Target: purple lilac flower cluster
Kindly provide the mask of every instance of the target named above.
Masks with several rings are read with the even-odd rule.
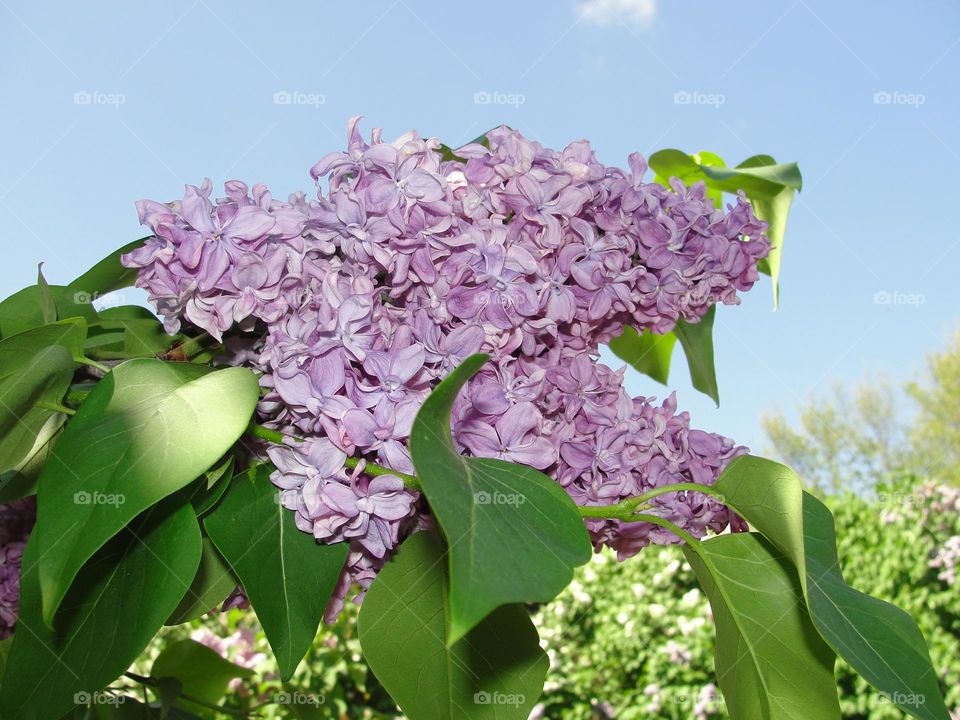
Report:
[[[18,614],[22,554],[29,534],[35,522],[35,502],[32,497],[0,506],[0,641],[12,635]]]
[[[493,359],[469,385],[455,407],[455,437],[465,453],[529,464],[556,479],[579,505],[605,505],[674,482],[713,483],[728,460],[746,451],[724,437],[692,429],[672,396],[659,406],[650,398],[631,398],[622,387],[623,374],[598,363],[598,348],[628,326],[666,333],[681,319],[696,323],[714,303],[736,304],[757,279],[756,264],[769,250],[765,227],[742,196],[724,211],[716,208],[701,185],[644,183],[645,160],[632,153],[627,170],[602,165],[586,140],[553,151],[504,126],[451,154],[438,141],[410,133],[388,143],[375,130],[369,143],[361,137],[355,118],[349,125],[347,150],[325,156],[310,169],[318,189],[315,200],[300,193],[280,202],[264,186],[228,181],[225,196],[212,201],[210,182],[188,187],[181,202],[138,202],[140,218],[154,236],[124,257],[172,333],[185,320],[219,339],[229,330],[230,361],[261,371],[266,394],[258,410],[264,424],[307,440],[266,450],[277,469],[273,476],[300,528],[324,542],[350,542],[351,552],[332,610],[335,614],[351,582],[366,587],[401,538],[430,521],[417,497],[398,477],[345,470],[347,456],[413,473],[407,442],[414,416],[433,386],[464,358],[482,350]],[[700,495],[674,493],[655,500],[657,511],[697,536],[739,522],[722,504]],[[609,544],[625,558],[651,542],[676,542],[676,537],[649,524],[590,519],[588,526],[597,545]]]

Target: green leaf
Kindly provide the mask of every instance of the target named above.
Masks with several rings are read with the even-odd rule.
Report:
[[[672,332],[662,335],[656,335],[647,330],[640,334],[632,327],[624,327],[622,334],[610,341],[609,347],[616,355],[637,370],[663,384],[668,383],[671,359],[677,336]]]
[[[149,236],[131,242],[113,252],[66,286],[77,292],[85,293],[92,297],[127,287],[132,286],[136,280],[137,269],[124,267],[120,262],[120,256],[140,247]]]
[[[216,506],[230,485],[233,477],[234,459],[232,456],[205,473],[184,491],[193,505],[198,517],[205,515]]]
[[[24,365],[0,381],[0,471],[5,472],[17,469],[30,456],[44,427],[57,412],[51,408],[59,405],[72,380],[74,364],[67,349],[59,344],[44,348],[28,357],[23,357]]]
[[[155,318],[134,318],[112,319],[102,319],[91,325],[89,338],[86,347],[92,357],[99,359],[124,359],[138,357],[152,357],[167,351],[175,344],[188,339],[182,334],[168,335],[162,324]]]
[[[418,479],[449,545],[450,580],[449,641],[454,643],[497,607],[512,603],[549,601],[571,582],[574,567],[588,562],[592,552],[589,536],[575,504],[556,482],[532,468],[496,460],[460,457],[455,448],[450,427],[451,409],[460,390],[489,357],[483,354],[470,356],[432,391],[415,418],[410,437],[410,448]]]
[[[710,601],[716,626],[717,642],[715,663],[717,678],[732,720],[838,720],[841,716],[834,676],[835,654],[814,629],[804,607],[802,591],[794,568],[785,557],[758,533],[736,533],[717,537],[700,544],[698,552],[686,545],[683,550]]]
[[[38,267],[38,276],[37,285],[39,290],[41,313],[45,323],[51,323],[56,321],[57,317],[57,312],[56,307],[49,285],[43,275],[42,270],[42,262]]]
[[[891,701],[913,716],[925,720],[948,720],[948,714],[937,684],[937,677],[922,635],[914,620],[899,608],[855,590],[846,584],[840,570],[833,519],[828,509],[812,495],[803,492],[799,478],[791,469],[769,460],[747,456],[733,460],[714,486],[724,495],[724,501],[779,548],[798,569],[808,610],[815,626],[834,651]]]
[[[236,678],[247,678],[253,676],[253,671],[230,662],[206,646],[189,639],[185,639],[167,645],[158,656],[151,667],[151,676],[157,678],[173,678],[182,682],[183,694],[208,703],[216,704],[224,697],[229,682]]]
[[[17,466],[0,474],[0,503],[5,503],[36,494],[38,478],[68,417],[60,413],[52,413],[45,424],[41,428],[33,446],[24,459]]]
[[[83,567],[56,617],[53,631],[43,622],[38,562],[42,544],[41,530],[35,529],[26,547],[22,565],[20,615],[0,693],[0,717],[22,720],[46,720],[59,717],[73,707],[76,692],[96,693],[121,675],[151,640],[180,599],[199,561],[201,544],[198,524],[189,505],[165,503],[150,509],[103,548]]]
[[[238,583],[231,570],[208,538],[204,536],[200,562],[193,580],[180,603],[164,624],[175,625],[199,618],[219,606],[236,588]]]
[[[6,638],[0,642],[0,679],[4,678],[3,677],[11,645],[13,641],[13,636]]]
[[[49,285],[45,291],[37,284],[21,290],[0,302],[0,337],[4,338],[48,324],[44,311],[44,296],[47,292],[52,298],[56,308],[56,319],[63,319],[81,317],[90,322],[97,320],[97,313],[93,307],[89,297],[64,286]]]
[[[225,496],[203,523],[212,540],[239,578],[277,659],[282,681],[288,680],[310,647],[347,556],[347,544],[318,544],[314,538],[296,527],[294,514],[280,505],[278,489],[269,481],[270,465],[259,465],[233,478]]]
[[[443,549],[437,538],[424,531],[407,538],[391,561],[380,572],[366,596],[359,615],[358,632],[364,656],[377,677],[410,720],[526,720],[539,697],[549,663],[539,644],[536,631],[522,606],[512,605],[499,608],[462,638],[453,642],[447,633],[445,590],[447,579]]]
[[[258,381],[253,373],[240,367],[214,371],[190,364],[141,359],[119,365],[95,386],[58,441],[40,477],[38,493],[38,523],[42,545],[40,572],[45,622],[49,623],[78,570],[100,546],[143,510],[188,484],[217,461],[245,430],[258,400]]]
[[[28,364],[31,357],[40,350],[55,345],[60,345],[66,348],[75,362],[84,361],[84,342],[87,331],[87,323],[81,318],[72,318],[61,321],[39,326],[4,338],[0,343],[0,377],[10,374],[16,369]]]
[[[713,305],[697,324],[679,320],[674,331],[685,353],[693,386],[713,399],[719,407],[719,392],[714,360],[713,329],[717,306]]]

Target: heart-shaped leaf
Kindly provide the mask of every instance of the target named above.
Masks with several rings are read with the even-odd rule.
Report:
[[[172,678],[181,682],[183,695],[212,704],[218,703],[225,695],[229,682],[236,678],[247,678],[253,675],[253,671],[230,662],[208,647],[190,639],[185,639],[168,644],[156,658],[151,668],[151,676],[155,678]],[[189,707],[189,703],[181,699]]]
[[[693,386],[713,399],[719,407],[719,392],[714,360],[713,329],[717,306],[713,305],[697,324],[679,320],[674,331],[685,353]]]
[[[60,413],[53,413],[42,427],[26,457],[13,468],[0,474],[0,504],[30,496],[36,493],[37,481],[53,447],[61,432],[67,416]]]
[[[166,502],[147,511],[106,545],[83,567],[57,615],[54,630],[47,627],[42,618],[39,567],[42,539],[35,528],[23,556],[21,586],[20,616],[0,690],[0,717],[22,720],[47,720],[60,717],[74,706],[77,693],[96,693],[120,676],[146,646],[180,600],[198,564],[201,545],[199,527],[189,504]]]
[[[67,286],[76,292],[81,292],[93,296],[113,291],[134,285],[137,275],[137,269],[124,267],[120,262],[120,256],[139,247],[149,238],[145,237],[131,242],[116,250],[74,280]]]
[[[52,298],[56,311],[56,319],[65,319],[79,317],[91,322],[97,320],[97,313],[92,305],[92,299],[85,294],[64,286],[48,285],[44,290],[38,285],[32,285],[19,291],[0,302],[0,337],[5,338],[49,323],[49,308],[45,308],[45,298]]]
[[[772,545],[758,533],[736,533],[717,537],[701,543],[697,552],[687,545],[684,551],[710,601],[716,626],[716,675],[732,720],[838,720],[841,716],[834,676],[835,655],[811,623],[804,606],[802,591],[794,566]]]
[[[310,535],[297,529],[293,513],[282,506],[278,490],[268,479],[272,469],[269,465],[259,465],[233,478],[226,493],[214,510],[204,520],[204,526],[217,548],[237,575],[277,658],[282,680],[289,679],[310,647],[347,556],[347,544],[320,544]]]
[[[449,640],[454,643],[497,607],[512,603],[549,601],[571,582],[574,567],[588,562],[592,551],[589,537],[577,507],[556,482],[532,468],[496,460],[463,457],[457,453],[451,432],[451,411],[458,392],[487,360],[486,354],[470,356],[432,391],[415,418],[410,437],[410,448],[418,479],[448,542],[450,570]]]
[[[733,460],[715,484],[726,502],[775,545],[797,568],[809,613],[816,628],[830,646],[870,683],[907,713],[923,720],[948,720],[948,715],[924,639],[914,620],[905,612],[890,604],[857,591],[845,583],[840,569],[833,519],[828,509],[813,496],[803,491],[798,477],[790,468],[762,458],[746,456]]]
[[[176,625],[199,618],[219,606],[236,588],[238,583],[231,570],[208,538],[204,536],[200,562],[193,580],[183,597],[180,603],[164,624]]]
[[[628,363],[634,368],[663,384],[668,383],[672,353],[678,337],[672,332],[662,335],[653,334],[649,330],[639,333],[631,327],[625,327],[621,335],[610,341],[609,348],[621,359]]]
[[[198,365],[141,359],[119,365],[95,386],[56,444],[41,475],[38,490],[38,523],[41,541],[40,575],[45,621],[49,623],[78,570],[98,548],[143,510],[188,484],[225,454],[246,429],[258,398],[258,382],[253,373],[240,367],[214,371]]]
[[[58,414],[56,410],[70,384],[74,370],[74,364],[67,349],[60,345],[53,345],[41,349],[23,359],[24,363],[0,381],[0,473],[16,469],[31,453],[41,432],[53,415]]]
[[[81,318],[73,318],[44,325],[6,337],[0,343],[0,378],[29,363],[29,359],[39,350],[55,345],[63,346],[68,350],[74,361],[79,362],[84,359],[84,343],[87,331],[87,323]]]
[[[446,560],[441,542],[426,531],[407,538],[395,556],[379,574],[365,597],[359,617],[358,631],[364,656],[374,673],[410,720],[526,720],[540,695],[549,662],[539,643],[535,628],[522,606],[512,605],[499,608],[461,639],[450,642],[446,619]]]

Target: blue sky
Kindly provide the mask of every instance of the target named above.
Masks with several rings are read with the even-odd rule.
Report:
[[[143,196],[163,201],[179,197],[183,183],[236,178],[268,184],[278,196],[312,187],[307,170],[322,154],[342,147],[347,119],[357,113],[392,137],[413,128],[455,146],[503,121],[554,147],[585,136],[605,163],[623,163],[630,150],[648,153],[663,147],[715,151],[733,163],[759,151],[800,163],[807,183],[793,211],[785,245],[781,309],[774,314],[766,278],[737,308],[720,308],[716,340],[722,403],[719,409],[691,389],[681,361],[670,380],[697,425],[763,449],[759,418],[764,409],[793,406],[810,392],[826,392],[830,381],[884,375],[897,383],[919,373],[924,352],[940,347],[958,325],[957,287],[960,244],[954,212],[960,163],[960,103],[956,80],[960,66],[960,6],[951,1],[846,3],[807,0],[725,3],[684,3],[661,0],[554,0],[469,3],[399,0],[242,5],[211,0],[172,0],[162,3],[0,1],[0,87],[6,111],[0,117],[0,215],[4,263],[0,295],[32,282],[40,260],[50,281],[66,282],[115,247],[141,235],[132,203]],[[662,387],[635,374],[628,382],[633,394],[665,394]]]

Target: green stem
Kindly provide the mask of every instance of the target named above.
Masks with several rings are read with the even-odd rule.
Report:
[[[375,476],[390,475],[400,478],[408,489],[420,491],[421,487],[419,481],[415,476],[388,468],[371,462],[352,457],[347,457],[344,464],[347,468],[355,469],[361,462],[365,462],[364,471],[367,475]],[[299,442],[304,442],[303,438],[287,434],[252,422],[247,428],[250,434],[275,444],[286,444],[290,441]]]
[[[84,357],[76,360],[78,363],[92,367],[105,373],[110,372],[111,368],[96,361],[89,358]]]
[[[602,506],[580,506],[580,512],[583,517],[617,519],[626,520],[631,518],[638,507],[659,496],[677,492],[697,492],[713,496],[722,502],[726,502],[724,496],[713,487],[694,483],[678,483],[652,489],[638,496],[626,499],[614,505]]]
[[[249,713],[244,710],[237,708],[232,708],[220,705],[212,704],[184,693],[180,693],[179,697],[186,701],[201,707],[237,717],[249,718]],[[157,688],[159,684],[154,678],[140,675],[132,672],[126,672],[124,675],[145,687]]]
[[[205,346],[208,340],[212,339],[208,332],[204,332],[194,337],[188,339],[174,349],[184,354],[185,357],[190,358],[199,353],[207,349]]]
[[[75,410],[58,403],[49,402],[38,402],[35,406],[72,416],[77,412]]]
[[[696,538],[672,522],[664,518],[654,515],[640,513],[632,516],[629,520],[639,522],[646,522],[657,525],[666,529],[675,534],[680,538],[695,552],[700,556],[702,552],[701,547],[701,541]]]

